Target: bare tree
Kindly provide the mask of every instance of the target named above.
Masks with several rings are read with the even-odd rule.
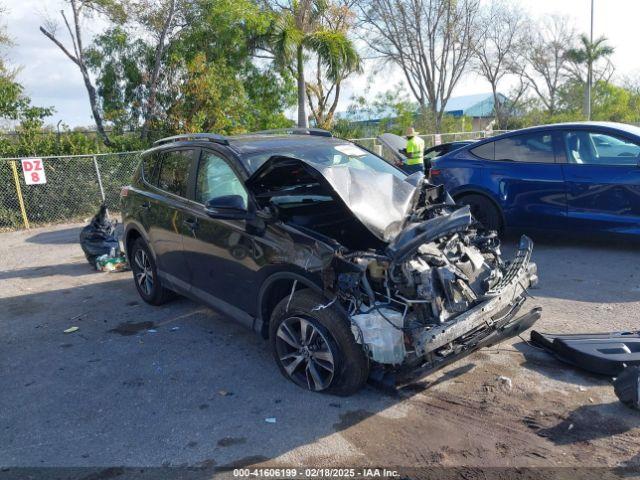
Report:
[[[358,5],[367,44],[372,51],[384,60],[392,62],[400,67],[411,91],[423,111],[430,111],[435,121],[435,128],[439,132],[446,105],[456,84],[464,73],[478,37],[478,29],[477,18],[479,10],[479,0],[360,0]]]
[[[499,128],[505,128],[509,114],[522,96],[527,85],[522,82],[510,93],[517,98],[503,98],[498,90],[499,85],[504,77],[512,73],[514,65],[519,62],[526,22],[526,18],[522,10],[502,0],[493,0],[489,6],[479,15],[480,23],[481,37],[474,49],[474,65],[476,72],[488,81],[491,86],[496,120]]]
[[[67,47],[56,35],[57,25],[53,22],[47,22],[46,28],[42,25],[39,30],[56,45],[80,70],[89,98],[90,105],[96,126],[96,130],[105,145],[111,146],[112,144],[105,130],[95,88],[92,82],[86,62],[85,50],[83,45],[82,20],[95,14],[104,14],[122,20],[124,13],[122,6],[114,2],[99,0],[66,0],[70,7],[72,16],[70,22],[64,10],[60,11],[66,29],[70,37],[71,47]]]
[[[569,63],[567,53],[575,43],[575,30],[569,27],[569,20],[565,17],[555,15],[545,18],[537,27],[528,29],[530,33],[525,40],[526,49],[521,61],[513,65],[514,71],[524,79],[533,90],[548,112],[552,115],[556,112],[560,87],[567,75],[567,67]]]
[[[167,49],[171,41],[179,32],[185,23],[184,16],[184,2],[179,0],[133,0],[131,7],[131,13],[134,21],[144,28],[155,44],[153,61],[147,82],[147,97],[143,110],[143,123],[140,135],[141,139],[146,140],[148,136],[150,126],[157,117],[157,97],[158,89],[161,78],[161,71],[165,61]]]

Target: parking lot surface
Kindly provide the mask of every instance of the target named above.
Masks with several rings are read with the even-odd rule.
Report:
[[[248,465],[361,466],[640,466],[640,413],[618,403],[608,379],[590,376],[567,366],[517,338],[490,349],[484,349],[443,370],[420,379],[395,397],[370,387],[347,399],[306,392],[281,377],[264,340],[211,310],[183,298],[161,307],[152,307],[139,300],[130,273],[97,273],[87,264],[77,241],[80,225],[63,225],[46,229],[0,234],[0,393],[0,466],[244,466]],[[542,305],[543,314],[535,329],[558,333],[638,329],[640,324],[640,264],[637,246],[546,241],[535,246],[534,259],[539,265],[540,283],[527,306]],[[507,243],[505,253],[513,252],[514,245]],[[62,333],[75,325],[75,333]]]

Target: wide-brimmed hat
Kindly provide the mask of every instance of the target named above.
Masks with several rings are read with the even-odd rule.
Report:
[[[406,136],[410,136],[409,137],[418,135],[419,133],[412,127],[408,127],[406,131]]]

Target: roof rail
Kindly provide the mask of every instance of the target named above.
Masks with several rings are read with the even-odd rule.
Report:
[[[255,132],[253,133],[258,134],[275,135],[279,134],[296,135],[307,135],[327,137],[333,137],[332,133],[326,130],[321,129],[317,128],[308,128],[294,127],[292,128],[286,128],[266,130]]]
[[[211,133],[187,133],[163,138],[154,142],[153,145],[156,146],[174,142],[190,140],[205,140],[213,142],[224,145],[228,145],[229,143],[227,139],[223,135]]]

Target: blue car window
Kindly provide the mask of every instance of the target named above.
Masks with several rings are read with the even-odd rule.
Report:
[[[619,136],[599,132],[577,131],[564,132],[565,145],[568,162],[574,164],[601,165],[624,166],[633,166],[637,165],[640,157],[640,146],[637,144]]]
[[[551,132],[533,132],[513,136],[502,139],[495,142],[495,160],[500,161],[528,162],[529,163],[555,163],[555,158],[553,142],[553,136]]]
[[[495,142],[490,142],[481,145],[470,150],[470,152],[480,158],[487,160],[495,160]]]

